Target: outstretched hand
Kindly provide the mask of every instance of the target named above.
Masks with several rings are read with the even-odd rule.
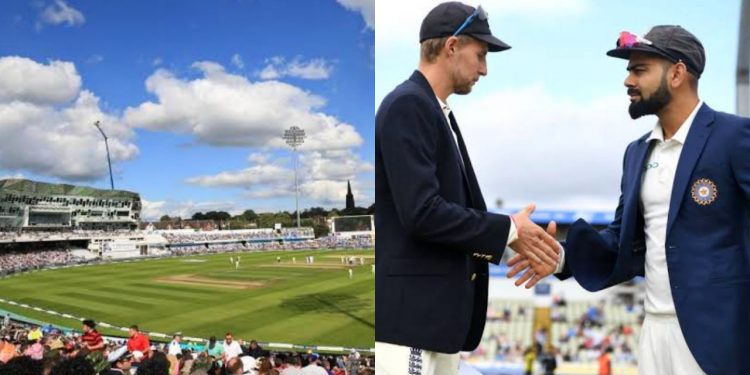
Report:
[[[529,217],[535,209],[535,205],[533,203],[522,210],[513,215],[512,217],[515,224],[518,237],[510,246],[514,251],[530,261],[530,266],[538,273],[542,273],[547,269],[545,265],[550,266],[555,269],[559,261],[559,246],[554,236],[555,227],[552,228],[551,234],[532,222]]]
[[[528,289],[536,285],[539,281],[553,273],[557,267],[557,263],[552,264],[535,262],[524,255],[520,253],[512,257],[507,264],[511,268],[506,277],[511,278],[525,270],[522,276],[516,280],[515,285],[519,286],[526,283],[525,287]],[[548,224],[546,233],[554,238],[556,231],[556,223],[553,221]],[[555,241],[555,251],[559,258],[559,244]]]

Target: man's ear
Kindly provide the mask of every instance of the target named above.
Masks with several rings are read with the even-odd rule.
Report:
[[[452,36],[447,39],[443,48],[444,52],[449,56],[455,53],[457,48],[459,44],[459,40],[458,37]]]
[[[689,81],[688,72],[686,66],[683,62],[679,62],[672,65],[668,74],[670,86],[673,88],[677,88],[689,84],[688,79]]]

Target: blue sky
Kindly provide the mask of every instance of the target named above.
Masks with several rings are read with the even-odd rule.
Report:
[[[292,156],[280,137],[284,129],[295,125],[307,130],[307,141],[300,150],[301,206],[343,207],[347,180],[351,180],[358,205],[369,206],[373,200],[374,6],[372,0],[279,1],[263,0],[173,1],[11,0],[0,6],[0,175],[55,182],[67,182],[109,188],[104,145],[92,122],[99,119],[110,140],[116,188],[139,192],[146,203],[145,216],[150,219],[162,214],[189,216],[195,212],[219,209],[237,213],[249,207],[259,211],[294,210]]]
[[[539,209],[597,211],[613,211],[617,203],[623,153],[627,144],[653,128],[657,118],[650,116],[633,121],[626,110],[629,103],[624,85],[626,61],[607,57],[604,52],[614,47],[619,32],[625,30],[644,35],[652,25],[678,24],[695,34],[703,43],[707,57],[706,69],[700,80],[699,94],[704,101],[716,110],[735,113],[735,81],[740,5],[740,0],[714,1],[682,1],[504,0],[466,3],[475,6],[480,4],[488,11],[490,26],[494,34],[512,46],[512,50],[488,55],[488,76],[481,78],[470,95],[449,97],[448,102],[456,115],[489,207],[495,207],[496,198],[502,199],[506,208],[519,208],[530,202],[536,202]],[[418,36],[421,20],[439,1],[417,0],[407,3],[391,0],[377,0],[376,5],[377,21],[375,107],[391,89],[409,76],[418,64]]]

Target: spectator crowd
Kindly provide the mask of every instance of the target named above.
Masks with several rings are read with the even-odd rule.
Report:
[[[82,323],[82,332],[64,332],[51,326],[42,327],[35,325],[12,321],[6,315],[0,333],[0,374],[47,375],[112,375],[116,374],[161,375],[186,375],[193,374],[230,375],[248,374],[257,375],[374,375],[374,356],[361,356],[356,350],[344,355],[327,355],[310,352],[304,353],[267,351],[254,340],[247,342],[235,339],[231,332],[227,332],[221,341],[213,337],[202,343],[183,343],[182,333],[176,333],[170,343],[155,343],[136,325],[130,326],[128,338],[117,338],[103,337],[96,329],[96,322],[86,319]]]
[[[550,310],[551,325],[532,332],[533,320],[533,304],[508,301],[491,301],[487,315],[488,329],[485,336],[477,349],[465,358],[474,361],[498,362],[521,365],[526,372],[533,368],[542,369],[542,373],[554,373],[554,368],[562,363],[597,364],[605,363],[609,366],[616,364],[623,366],[637,366],[637,359],[635,351],[637,345],[639,329],[644,316],[642,301],[638,303],[626,303],[618,299],[594,303],[581,301],[568,302],[562,297],[554,296]]]
[[[5,252],[0,249],[0,275],[9,273],[26,271],[32,269],[36,269],[54,265],[66,265],[76,262],[77,258],[73,257],[69,251],[60,249],[58,250],[22,251]]]

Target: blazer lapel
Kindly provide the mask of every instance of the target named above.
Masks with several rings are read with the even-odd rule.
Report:
[[[636,228],[636,220],[639,214],[640,208],[640,196],[642,177],[646,160],[648,156],[653,148],[654,142],[646,142],[647,135],[640,140],[635,150],[635,164],[628,165],[631,184],[626,185],[629,190],[624,192],[625,196],[623,204],[623,228],[624,234],[622,244],[633,239]]]
[[[479,188],[478,181],[475,174],[459,127],[452,112],[450,116],[451,123],[451,127],[456,134],[457,139],[462,160],[463,160],[464,176],[468,185],[468,191],[474,208],[486,211],[486,204]]]
[[[701,154],[711,130],[710,126],[713,122],[715,117],[715,112],[704,103],[696,115],[687,137],[680,156],[677,167],[670,202],[667,227],[667,237],[668,237],[677,215],[682,204],[682,201],[690,183],[689,179]]]
[[[460,131],[452,130],[455,124],[450,124],[446,119],[442,109],[433,90],[422,73],[417,70],[415,70],[409,80],[415,83],[423,89],[428,95],[431,98],[434,110],[441,114],[439,116],[451,143],[455,143],[453,139],[452,131],[456,131],[456,135],[459,144],[458,151],[463,161],[463,165],[461,160],[456,160],[464,181],[467,190],[468,198],[474,208],[486,210],[486,206],[471,166]],[[458,129],[457,122],[454,129]]]

